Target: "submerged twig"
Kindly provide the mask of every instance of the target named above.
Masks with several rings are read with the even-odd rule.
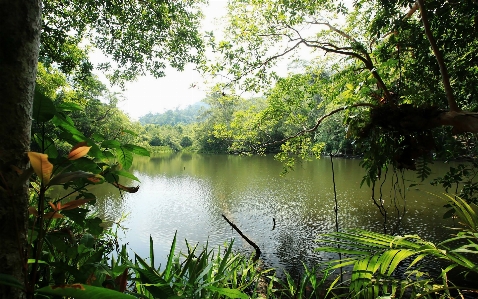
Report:
[[[255,249],[255,255],[253,260],[256,261],[258,260],[261,254],[261,251],[258,245],[257,245],[246,236],[243,234],[241,230],[224,215],[222,215],[222,216],[234,230],[238,232],[241,237],[250,245]]]

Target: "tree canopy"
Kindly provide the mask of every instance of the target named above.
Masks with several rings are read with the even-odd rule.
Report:
[[[138,1],[134,0],[118,1],[103,1],[89,0],[61,1],[49,0],[43,2],[40,60],[47,63],[56,63],[63,72],[69,73],[75,70],[87,73],[93,68],[88,58],[88,44],[101,50],[103,54],[111,60],[100,63],[99,68],[108,73],[112,82],[120,82],[133,79],[137,76],[150,73],[157,77],[165,76],[164,70],[168,65],[181,71],[187,63],[199,63],[204,50],[202,39],[199,29],[202,16],[200,6],[204,1],[187,0],[183,1],[156,1],[152,0]]]
[[[434,140],[439,136],[478,132],[476,75],[477,49],[477,19],[478,5],[473,1],[355,1],[349,3],[340,1],[229,1],[225,38],[214,45],[217,60],[210,63],[204,68],[218,78],[227,78],[223,86],[246,91],[266,91],[271,111],[261,121],[280,121],[286,117],[299,126],[279,140],[258,140],[263,144],[281,142],[283,150],[297,153],[304,152],[304,146],[310,146],[323,121],[334,114],[344,111],[344,130],[361,145],[374,175],[387,164],[400,168],[415,169],[417,160],[430,155],[438,146]],[[314,79],[287,88],[272,67],[302,48],[310,48],[317,57],[302,73],[307,76],[315,73]],[[298,119],[294,108],[317,99],[321,98],[315,109],[323,110],[313,116],[313,122],[304,123],[304,119]],[[313,85],[314,91],[297,95],[309,88]],[[289,103],[283,106],[277,105],[277,99]],[[288,76],[288,82],[294,82],[294,76]],[[303,111],[300,116],[307,119],[307,112]]]

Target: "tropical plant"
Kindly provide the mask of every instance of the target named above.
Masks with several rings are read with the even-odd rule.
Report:
[[[338,278],[330,287],[331,293],[338,297],[375,298],[400,298],[404,297],[417,298],[452,298],[452,292],[465,293],[478,293],[477,287],[464,287],[459,284],[468,273],[478,273],[478,262],[475,257],[478,252],[478,215],[475,210],[477,206],[473,204],[468,204],[464,199],[447,196],[462,226],[455,235],[439,243],[430,242],[416,235],[394,236],[357,229],[326,234],[321,236],[318,241],[331,245],[317,248],[317,251],[345,254],[345,258],[330,261],[330,270],[349,267],[349,280],[338,285]],[[420,262],[430,258],[439,260],[446,263],[436,277],[420,268]],[[462,271],[458,282],[450,279],[449,272],[456,268]]]
[[[0,220],[2,243],[0,247],[0,258],[3,262],[1,274],[12,275],[23,282],[26,274],[23,253],[27,243],[27,228],[28,218],[26,212],[29,202],[28,178],[18,184],[18,174],[14,169],[25,171],[29,168],[26,153],[30,151],[32,112],[37,67],[39,59],[47,65],[56,67],[76,82],[89,75],[93,67],[87,56],[89,43],[111,58],[110,63],[102,63],[100,69],[108,70],[111,80],[120,83],[149,71],[157,76],[163,76],[167,65],[181,70],[187,62],[199,62],[203,52],[202,39],[198,31],[201,15],[199,1],[126,1],[122,2],[108,1],[45,1],[1,0],[0,5],[0,42],[1,48],[0,70],[0,92],[2,96],[0,111],[3,124],[0,128],[0,150],[1,156],[0,171],[2,176],[0,194],[2,205]],[[8,286],[0,285],[0,297],[19,298],[23,296],[21,292]],[[129,160],[131,148],[112,142],[107,148],[118,150],[125,160]],[[66,119],[56,118],[65,127],[72,125]],[[90,154],[99,154],[99,148],[89,144],[92,148]]]
[[[298,279],[294,279],[287,270],[284,272],[285,278],[281,279],[276,276],[269,276],[269,282],[267,288],[267,298],[326,298],[327,296],[326,289],[327,291],[327,280],[329,277],[328,269],[320,269],[320,266],[315,266],[309,269],[303,262],[303,274]]]
[[[162,268],[155,266],[154,247],[153,241],[150,236],[150,250],[149,263],[135,253],[134,263],[128,260],[128,256],[122,256],[122,262],[134,271],[135,292],[141,298],[248,298],[256,296],[256,289],[261,278],[272,269],[262,270],[252,258],[248,259],[242,255],[233,252],[233,241],[222,248],[218,247],[216,251],[209,249],[208,244],[200,249],[187,243],[188,253],[175,253],[176,247],[176,234],[171,245],[166,265]]]
[[[136,192],[138,187],[130,187],[120,184],[120,176],[139,181],[134,175],[126,171],[132,164],[134,154],[149,156],[148,150],[133,144],[124,144],[116,140],[109,140],[97,133],[89,138],[79,131],[70,117],[71,112],[82,108],[75,103],[65,102],[55,105],[40,84],[36,90],[33,112],[35,122],[32,140],[39,152],[27,152],[31,167],[25,170],[17,169],[19,185],[23,181],[30,179],[30,206],[28,210],[31,216],[28,222],[28,244],[25,249],[27,254],[23,263],[26,274],[24,281],[20,281],[11,276],[2,274],[1,283],[19,288],[25,292],[27,298],[32,298],[38,294],[72,296],[79,298],[108,296],[121,298],[122,294],[102,288],[99,272],[106,267],[105,258],[114,250],[115,242],[104,233],[101,219],[92,213],[96,197],[88,190],[88,186],[108,182],[124,192]],[[62,186],[66,191],[66,195],[55,195],[49,191],[55,186]],[[73,147],[66,156],[61,154],[59,147],[64,147],[66,143]]]

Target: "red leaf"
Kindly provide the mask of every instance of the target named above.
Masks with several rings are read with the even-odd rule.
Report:
[[[36,208],[34,207],[30,207],[28,208],[29,214],[36,216],[38,216],[38,212]]]
[[[86,203],[93,199],[77,199],[79,200],[74,200],[65,204],[61,205],[60,210],[71,210],[76,208]]]
[[[64,216],[63,215],[58,213],[59,212],[53,211],[55,212],[51,212],[44,214],[44,217],[48,219],[55,219],[64,218]]]
[[[139,190],[139,186],[133,187],[127,187],[117,183],[111,183],[119,189],[123,190],[130,193],[135,193]]]

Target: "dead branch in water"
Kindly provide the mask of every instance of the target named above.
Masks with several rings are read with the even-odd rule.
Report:
[[[259,246],[258,246],[246,236],[243,234],[241,230],[224,215],[222,215],[222,216],[235,231],[238,232],[241,237],[250,245],[255,249],[255,252],[254,261],[257,261],[259,258],[261,254],[261,250],[260,250]]]

